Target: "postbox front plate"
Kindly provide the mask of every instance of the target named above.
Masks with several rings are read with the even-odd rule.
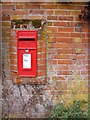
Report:
[[[36,31],[18,31],[17,34],[17,60],[18,70],[18,74],[19,76],[28,77],[36,77],[37,75],[37,35]]]

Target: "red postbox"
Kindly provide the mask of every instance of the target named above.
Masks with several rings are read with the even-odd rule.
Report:
[[[37,73],[37,32],[34,30],[27,30],[29,31],[25,30],[27,31],[23,30],[21,30],[17,32],[17,58],[18,74],[19,76],[32,77],[36,77]]]

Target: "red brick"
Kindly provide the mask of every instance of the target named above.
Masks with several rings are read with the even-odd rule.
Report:
[[[19,15],[28,14],[28,10],[23,10],[19,11],[21,10],[15,10],[17,11],[13,11],[13,15]]]
[[[16,9],[23,9],[23,5],[16,5]]]
[[[61,64],[63,65],[57,66],[57,70],[56,68],[57,71],[64,70],[68,70],[69,69],[68,65],[67,65]]]
[[[58,49],[58,53],[61,54],[74,54],[75,53],[75,49]]]
[[[61,32],[63,33],[59,32],[55,32],[54,35],[56,37],[69,37],[70,34],[69,33],[65,33]]]
[[[12,11],[10,10],[3,10],[2,13],[2,15],[11,15],[12,13]]]
[[[47,20],[57,20],[59,18],[56,16],[47,16]]]
[[[51,49],[47,49],[47,52],[48,54],[57,53],[57,49],[53,48],[49,48]]]
[[[55,59],[53,60],[51,60],[47,63],[52,64],[57,64],[57,60]]]
[[[2,31],[2,37],[10,37],[10,33],[5,31]]]
[[[42,65],[46,63],[46,60],[44,59],[40,60],[37,60],[37,64],[40,65]]]
[[[30,10],[29,14],[37,14],[35,15],[40,14],[44,14],[46,12],[43,10]]]
[[[88,33],[88,28],[82,28],[82,32],[84,32]]]
[[[71,38],[56,38],[57,43],[58,42],[65,43],[70,43],[74,40]]]
[[[16,46],[17,45],[17,41],[12,41],[14,40],[10,41],[10,45],[12,46]]]
[[[66,43],[62,43],[64,44],[60,43],[53,43],[53,47],[56,48],[68,48],[70,46]]]
[[[49,27],[51,26],[47,27],[47,31],[57,32],[55,31],[57,31],[57,27]]]
[[[8,15],[3,15],[2,18],[3,21],[10,21],[10,16]]]
[[[72,28],[67,28],[69,27],[65,28],[67,27],[63,28],[58,28],[58,31],[61,32],[74,32],[74,29]]]
[[[13,59],[11,59],[11,64],[16,65],[17,65],[17,60]],[[12,55],[11,57],[13,58]],[[15,58],[16,58],[16,57],[15,56]]]
[[[53,11],[51,10],[47,10],[46,8],[46,14],[49,15],[53,15]]]
[[[20,78],[16,78],[16,84],[20,84],[21,83],[21,79]]]
[[[68,21],[73,21],[74,19],[74,17],[72,16],[59,16],[59,20]]]
[[[54,22],[54,26],[66,26],[64,27],[69,26],[69,22]]]
[[[70,57],[70,55],[66,55],[56,54],[54,56],[55,59],[69,59]]]
[[[38,60],[40,57],[41,59],[46,58],[46,53],[41,53],[43,54],[38,54],[37,56]]]
[[[62,4],[64,5],[59,5],[59,9],[63,9],[68,10],[66,9],[70,10],[73,10],[74,9],[74,5],[72,4],[67,4],[69,5],[66,4]]]
[[[80,37],[85,38],[85,34],[81,33],[70,33],[70,37]]]
[[[72,60],[58,60],[58,64],[72,64]]]
[[[38,68],[38,70],[45,70],[46,68],[46,66],[44,65],[39,65]]]
[[[55,15],[70,15],[70,11],[66,11],[60,10],[59,11],[55,11]]]
[[[81,13],[81,11],[71,11],[71,15],[75,16],[79,16]]]
[[[14,47],[10,47],[10,51],[12,52],[16,52],[16,48]]]
[[[11,65],[11,69],[12,71],[17,70],[17,66]]]
[[[51,4],[53,5],[42,5],[42,9],[58,9],[58,5],[55,5]]]
[[[82,39],[82,43],[88,43],[89,42],[90,44],[90,40],[86,39],[88,38],[83,38],[85,39]]]
[[[35,5],[36,3],[32,5],[25,4],[25,8],[23,9],[40,9],[40,5]]]
[[[11,53],[10,56],[14,59],[16,59],[17,55],[13,53]]]
[[[52,43],[56,42],[56,38],[50,37],[46,39],[48,40],[47,41],[48,43],[52,42]]]
[[[7,27],[2,27],[2,31],[5,32],[6,31],[10,33],[10,27],[6,26]],[[7,35],[7,37],[8,37],[8,36]]]
[[[44,46],[42,47],[46,46],[46,42],[42,41],[37,41],[38,48],[40,46]]]
[[[2,5],[2,10],[8,10],[6,9],[10,10],[8,9],[14,10],[15,9],[15,5]]]
[[[17,72],[12,72],[12,76],[17,76]]]
[[[64,80],[65,80],[65,78],[60,76],[53,76],[52,79],[56,81],[57,80],[61,80],[59,81]]]
[[[88,74],[90,74],[90,71],[85,70],[81,71],[82,76],[83,75]]]
[[[38,71],[38,76],[45,76],[46,72],[45,70],[41,71]]]
[[[70,71],[58,71],[57,74],[60,75],[71,75],[73,73]]]
[[[39,53],[40,52],[46,52],[46,47],[41,48],[43,47],[37,49]]]
[[[83,10],[83,5],[75,5],[74,8],[76,10]]]

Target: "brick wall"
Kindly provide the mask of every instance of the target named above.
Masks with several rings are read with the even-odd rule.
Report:
[[[88,92],[88,23],[86,19],[84,20],[79,18],[79,14],[81,14],[81,10],[87,9],[87,3],[55,3],[50,3],[2,3],[2,45],[3,49],[2,53],[3,65],[3,99],[4,97],[3,104],[3,117],[10,115],[13,117],[40,117],[48,117],[49,111],[52,105],[60,101],[66,103],[64,104],[72,103],[73,100],[80,100],[84,99],[87,100]],[[37,31],[38,35],[37,42],[37,78],[22,78],[17,75],[17,31],[23,29],[21,30],[33,29],[31,28],[19,28],[21,27],[15,28],[16,27],[11,28],[11,22],[13,19],[22,20],[20,19],[33,20],[38,19],[42,20],[42,24],[41,28],[32,28]]]

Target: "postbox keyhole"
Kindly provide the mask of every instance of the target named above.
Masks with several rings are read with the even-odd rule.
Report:
[[[24,51],[28,53],[30,51],[27,49]]]

